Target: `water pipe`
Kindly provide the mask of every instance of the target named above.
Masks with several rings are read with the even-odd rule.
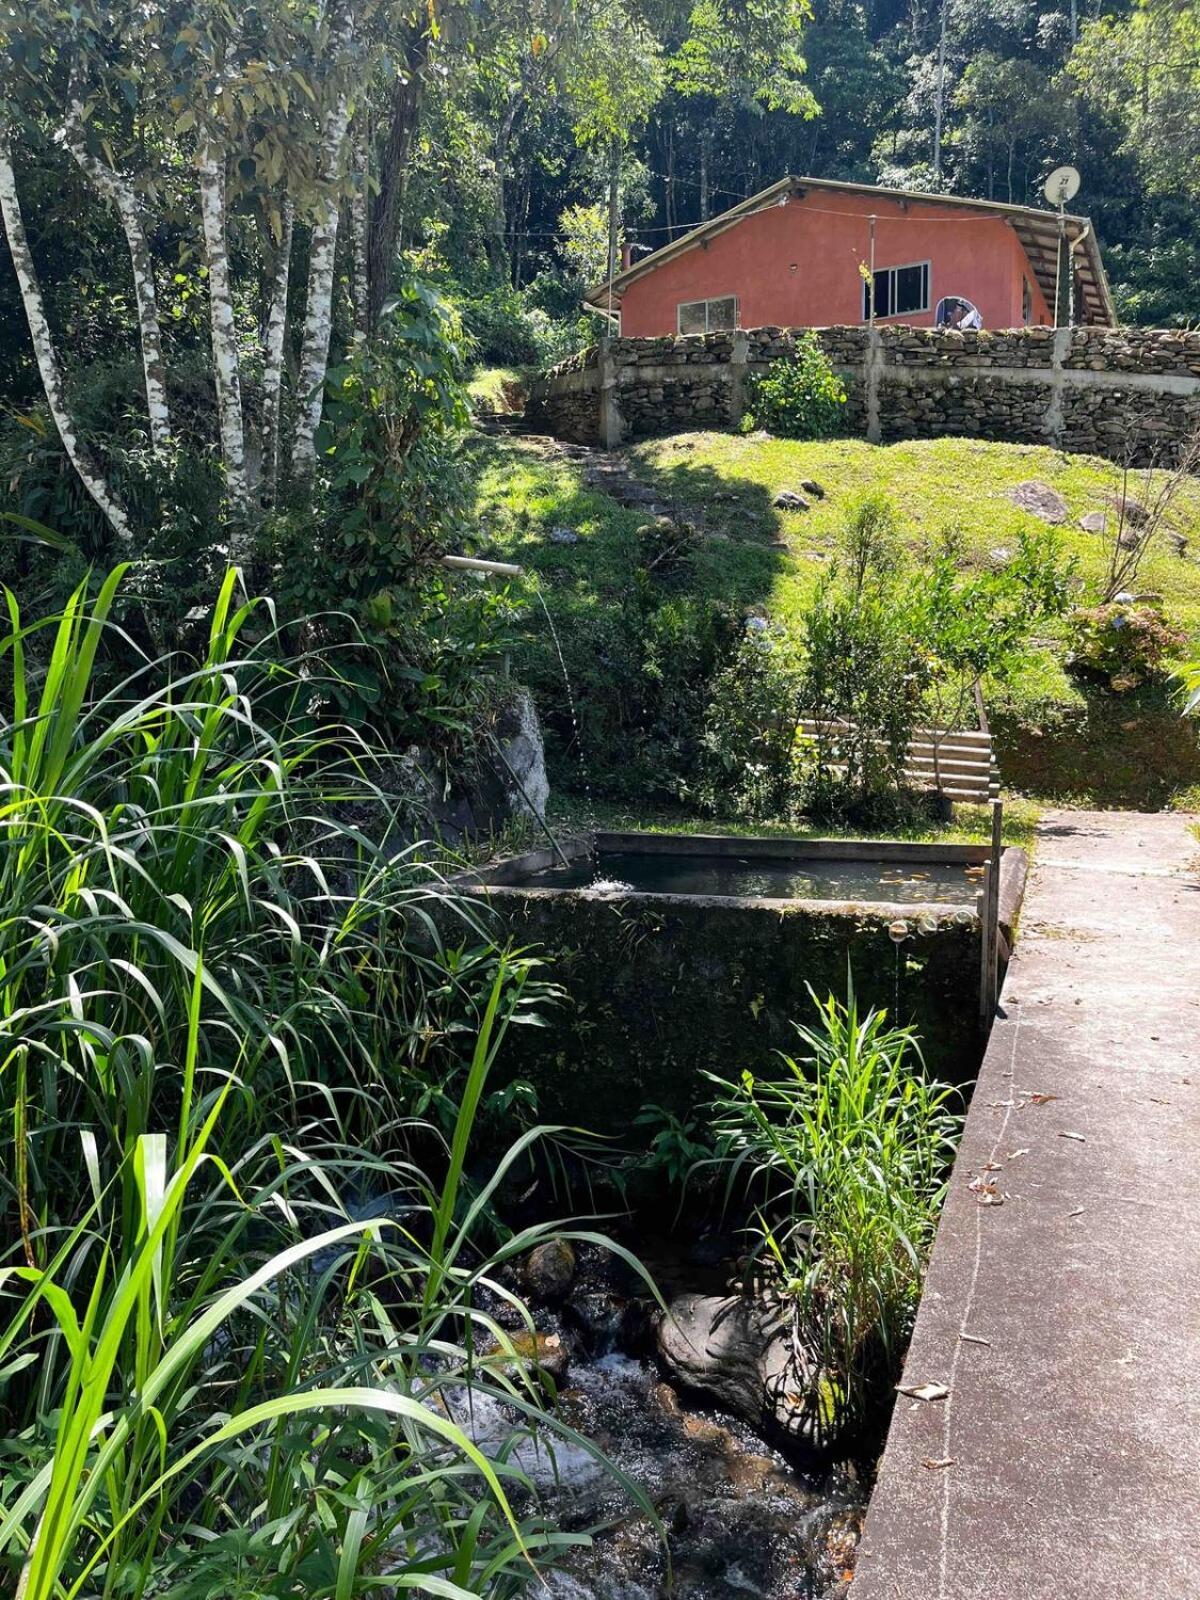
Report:
[[[513,577],[523,576],[524,568],[519,565],[464,556],[446,555],[441,558],[441,564],[449,569],[481,572],[494,576]]]
[[[569,869],[571,864],[544,816],[533,803],[523,783],[508,760],[499,742],[492,733],[487,732],[486,736],[492,745],[497,756],[505,768],[529,810],[546,835],[553,851],[557,856],[562,866]]]

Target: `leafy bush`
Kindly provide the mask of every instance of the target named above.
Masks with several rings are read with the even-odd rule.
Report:
[[[1165,659],[1179,652],[1185,644],[1185,633],[1165,618],[1159,600],[1144,598],[1113,601],[1099,606],[1078,608],[1071,616],[1068,663],[1075,672],[1106,678],[1113,691],[1121,692],[1136,688],[1144,679],[1158,674]]]
[[[764,373],[753,375],[748,386],[748,403],[744,424],[747,429],[763,428],[777,436],[803,440],[834,436],[843,425],[847,395],[843,381],[834,370],[814,332],[807,331],[796,336],[793,355],[774,361]]]
[[[412,283],[399,296],[384,336],[332,371],[318,445],[325,474],[314,503],[312,491],[277,515],[267,536],[282,616],[305,619],[303,629],[290,629],[293,647],[323,654],[335,670],[322,675],[326,704],[314,692],[312,712],[371,727],[392,746],[414,742],[456,749],[502,672],[512,608],[505,589],[450,579],[439,560],[466,532],[466,487],[458,440],[467,415],[462,379],[462,333],[456,316],[438,294]]]
[[[595,322],[574,310],[565,314],[544,283],[537,280],[525,291],[518,291],[506,282],[482,288],[458,289],[451,285],[448,292],[459,310],[478,359],[485,365],[548,366],[595,340]]]
[[[798,1060],[784,1056],[779,1079],[759,1080],[747,1072],[736,1082],[721,1082],[712,1118],[731,1191],[745,1185],[754,1204],[755,1259],[772,1272],[776,1289],[793,1304],[800,1347],[813,1354],[821,1385],[807,1399],[813,1408],[829,1406],[860,1420],[898,1374],[911,1329],[962,1117],[952,1109],[954,1091],[927,1078],[912,1031],[889,1026],[885,1013],[873,1010],[860,1017],[852,987],[845,1005],[832,996],[817,1004],[819,1023],[796,1030],[808,1053]]]
[[[713,677],[710,687],[711,696],[700,741],[701,766],[693,795],[703,808],[714,814],[739,816],[752,820],[793,817],[801,810],[806,796],[806,773],[797,739],[797,719],[802,709],[800,662],[784,631],[768,629],[763,619],[753,618],[733,660]]]
[[[929,680],[929,654],[914,628],[911,589],[896,577],[894,513],[885,497],[868,494],[847,506],[840,556],[823,581],[801,625],[804,665],[799,691],[804,716],[817,724],[809,745],[808,803],[818,813],[875,822],[903,788],[907,750]]]

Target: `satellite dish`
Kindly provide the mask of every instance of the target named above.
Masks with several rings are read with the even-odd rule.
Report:
[[[1075,197],[1079,190],[1081,183],[1080,173],[1074,167],[1067,165],[1055,169],[1045,181],[1043,192],[1050,204],[1061,208]]]

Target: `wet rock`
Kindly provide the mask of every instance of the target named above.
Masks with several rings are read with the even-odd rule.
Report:
[[[592,1356],[605,1354],[618,1347],[638,1343],[635,1324],[640,1321],[644,1325],[644,1318],[630,1302],[603,1288],[573,1293],[564,1313],[573,1327]]]
[[[792,511],[807,511],[810,507],[810,501],[803,495],[793,490],[783,490],[774,497],[772,504],[777,509]]]
[[[1048,483],[1042,480],[1028,480],[1007,490],[1008,497],[1015,505],[1049,524],[1056,525],[1063,523],[1068,515],[1067,503],[1062,495]]]
[[[524,1265],[524,1278],[527,1291],[533,1299],[547,1303],[559,1303],[568,1293],[575,1275],[576,1267],[575,1251],[568,1240],[554,1239],[538,1245],[530,1253]]]
[[[547,1375],[558,1385],[565,1380],[569,1367],[569,1355],[565,1342],[558,1333],[545,1333],[522,1330],[512,1334],[508,1340],[508,1349],[496,1341],[482,1353],[483,1359],[514,1377],[518,1377],[532,1367]]]
[[[685,1294],[675,1298],[657,1330],[657,1349],[670,1377],[687,1389],[702,1395],[771,1438],[822,1453],[834,1443],[830,1430],[823,1424],[817,1400],[821,1390],[818,1372],[806,1365],[798,1367],[794,1350],[790,1315],[785,1308],[755,1297]]]

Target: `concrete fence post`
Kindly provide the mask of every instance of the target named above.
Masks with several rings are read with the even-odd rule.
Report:
[[[607,450],[618,448],[623,441],[625,431],[617,396],[620,368],[612,353],[610,339],[602,336],[598,346],[599,443]]]
[[[745,331],[739,330],[734,333],[729,361],[729,425],[736,428],[745,410],[746,396],[746,382],[749,354],[749,338]]]
[[[865,411],[865,429],[867,441],[873,444],[881,444],[882,436],[880,405],[880,380],[885,361],[882,336],[878,328],[872,327],[867,330],[867,340],[864,348],[863,367]]]

